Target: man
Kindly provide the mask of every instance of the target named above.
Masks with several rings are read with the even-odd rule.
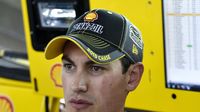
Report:
[[[134,90],[136,88],[140,81],[143,71],[142,56],[143,58],[143,44],[139,30],[133,25],[123,16],[119,14],[109,11],[101,9],[97,9],[91,11],[84,14],[73,22],[70,26],[66,35],[62,36],[55,37],[47,46],[45,53],[46,59],[51,59],[56,57],[61,54],[63,54],[62,60],[63,66],[62,77],[62,81],[64,90],[64,94],[66,106],[66,112],[123,112],[126,98],[129,92]]]

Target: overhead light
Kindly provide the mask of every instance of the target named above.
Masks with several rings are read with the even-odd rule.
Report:
[[[40,2],[39,1],[38,6],[40,17],[40,22],[42,27],[45,28],[68,28],[71,23],[76,17],[76,12],[74,8],[74,3],[50,3],[44,2]]]

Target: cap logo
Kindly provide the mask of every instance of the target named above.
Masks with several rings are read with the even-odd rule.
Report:
[[[133,26],[130,26],[130,33],[131,37],[136,36],[134,37],[140,38],[139,33]]]
[[[140,34],[136,28],[133,27],[135,26],[130,25],[129,30],[129,37],[133,40],[136,45],[142,49],[143,46],[142,41],[140,35]]]
[[[88,53],[93,57],[98,60],[101,61],[106,61],[111,59],[111,57],[108,53],[108,55],[99,55],[93,52],[91,49],[87,48]]]
[[[90,22],[94,22],[93,21],[98,19],[98,14],[95,12],[90,12],[84,17],[84,21]]]
[[[136,55],[138,55],[138,50],[136,46],[134,45],[136,44],[133,44],[132,49],[132,53]]]

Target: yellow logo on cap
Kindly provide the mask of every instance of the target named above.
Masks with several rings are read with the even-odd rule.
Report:
[[[84,17],[84,21],[90,22],[94,22],[93,21],[98,19],[98,16],[96,12],[90,12]]]
[[[132,51],[133,54],[138,55],[138,50],[136,46],[134,45],[136,44],[133,44]]]

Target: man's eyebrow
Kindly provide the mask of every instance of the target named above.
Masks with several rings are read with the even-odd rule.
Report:
[[[74,63],[68,56],[64,56],[63,54],[62,59],[62,61],[66,61],[72,64],[74,64]]]
[[[96,63],[90,60],[85,63],[87,65],[91,65],[95,64],[100,65],[109,65],[107,64],[102,64]]]
[[[75,64],[74,61],[72,61],[68,56],[64,56],[63,54],[62,59],[62,61],[66,61],[72,64]],[[96,63],[91,60],[89,60],[85,62],[85,65],[91,65],[95,64],[102,65],[109,65],[107,64],[100,64]]]
[[[87,65],[98,64],[94,62],[90,60],[85,63]]]

